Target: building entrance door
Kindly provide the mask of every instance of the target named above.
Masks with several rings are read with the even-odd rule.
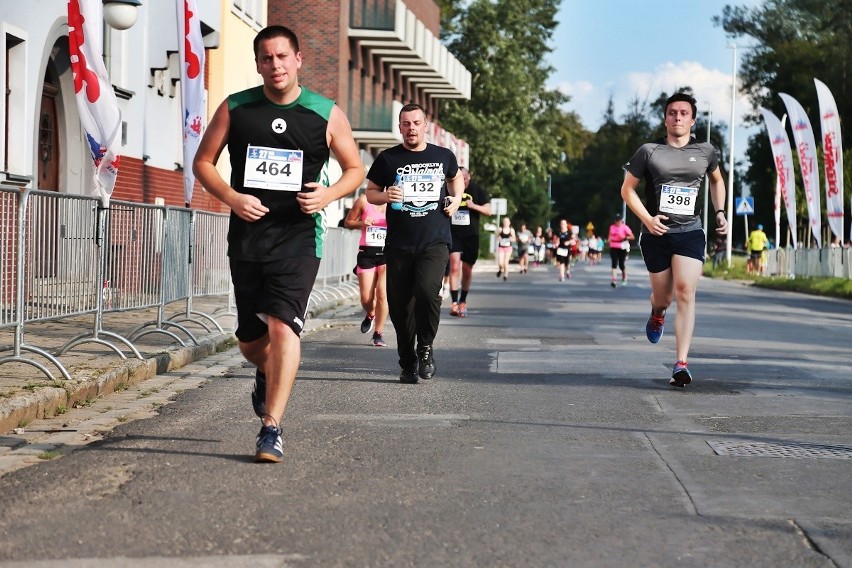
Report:
[[[38,155],[38,189],[45,190],[58,191],[59,181],[59,137],[58,132],[56,100],[59,90],[48,82],[43,85],[43,93],[39,113],[39,135],[37,151]]]

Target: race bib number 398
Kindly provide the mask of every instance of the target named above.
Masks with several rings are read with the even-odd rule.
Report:
[[[291,150],[249,145],[247,149],[243,183],[245,187],[282,191],[302,191],[303,154],[302,150]]]
[[[694,214],[699,188],[693,188],[683,187],[668,185],[662,185],[660,199],[659,208],[659,212],[690,216]]]

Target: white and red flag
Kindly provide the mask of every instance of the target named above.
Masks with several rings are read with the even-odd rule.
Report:
[[[759,108],[764,120],[770,140],[777,177],[777,185],[780,189],[781,196],[785,204],[793,247],[797,247],[797,228],[795,194],[793,160],[790,142],[783,124],[770,110]]]
[[[119,151],[121,127],[121,112],[102,59],[102,0],[68,0],[69,47],[74,86],[80,120],[93,158],[95,187],[103,206],[107,207],[117,179],[120,156]]]
[[[819,186],[819,176],[814,135],[810,121],[800,103],[786,93],[779,93],[786,106],[792,129],[801,172],[809,217],[809,225],[818,247],[821,247],[821,208]]]
[[[843,229],[844,221],[843,198],[844,190],[842,145],[839,115],[834,97],[826,85],[814,78],[819,102],[824,162],[826,202],[826,211],[829,225],[833,234],[843,243]]]
[[[204,88],[204,75],[205,55],[200,23],[196,0],[176,0],[177,13],[179,53],[181,63],[180,72],[183,130],[184,180],[186,206],[189,207],[192,198],[195,178],[191,168],[203,132]]]

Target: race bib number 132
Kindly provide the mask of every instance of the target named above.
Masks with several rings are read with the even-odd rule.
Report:
[[[441,177],[436,175],[410,174],[401,176],[404,201],[409,202],[435,202],[439,200],[443,181]]]

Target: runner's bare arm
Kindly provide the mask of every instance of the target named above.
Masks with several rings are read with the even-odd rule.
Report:
[[[621,196],[627,205],[649,231],[650,233],[658,236],[666,233],[668,229],[661,221],[669,218],[664,215],[660,215],[652,216],[644,205],[636,190],[640,182],[639,178],[633,176],[630,172],[626,172],[623,184],[621,188]]]
[[[237,192],[223,179],[216,168],[216,164],[228,140],[230,124],[230,118],[227,99],[219,105],[204,134],[198,148],[192,165],[194,174],[203,187],[215,197],[227,205],[237,216],[246,221],[250,222],[258,220],[268,212],[267,208],[254,196]]]
[[[355,203],[345,218],[344,223],[345,228],[354,230],[363,228],[367,224],[360,219],[365,207],[366,199],[362,194],[355,202]]]
[[[456,176],[447,181],[447,187],[448,193],[451,198],[450,203],[444,209],[445,214],[452,216],[459,208],[464,190],[464,180],[461,171],[459,170]]]
[[[725,210],[726,198],[726,191],[724,181],[722,177],[720,168],[718,168],[709,174],[709,187],[711,200],[715,211]],[[716,233],[720,235],[726,235],[728,230],[728,223],[726,215],[717,213],[715,216],[716,224]]]
[[[332,109],[327,129],[327,141],[342,170],[341,178],[329,187],[325,187],[313,181],[304,185],[311,190],[297,193],[297,200],[302,211],[308,215],[322,210],[330,203],[353,192],[363,181],[365,177],[364,167],[362,163],[357,145],[354,140],[350,124],[347,117],[336,104]]]

